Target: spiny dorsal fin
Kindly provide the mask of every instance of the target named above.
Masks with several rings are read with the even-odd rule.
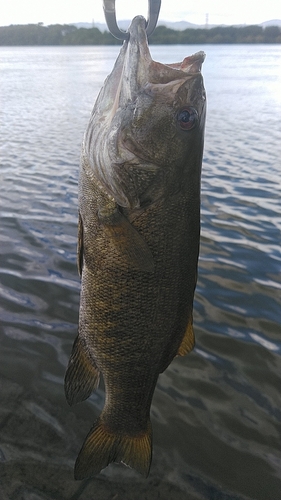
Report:
[[[112,433],[103,423],[100,417],[91,430],[86,439],[76,461],[75,468],[75,479],[83,479],[98,473],[104,468],[112,462],[121,462],[130,467],[136,470],[147,477],[149,473],[152,455],[152,433],[150,420],[148,422],[147,431],[134,436]]]
[[[99,380],[99,371],[87,353],[86,347],[78,336],[77,337],[73,346],[72,352],[65,376],[65,385],[64,383],[66,399],[70,406],[86,399],[90,396],[94,389],[98,388]]]

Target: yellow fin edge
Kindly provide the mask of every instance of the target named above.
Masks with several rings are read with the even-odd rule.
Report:
[[[177,353],[178,356],[184,356],[190,352],[191,352],[194,347],[195,343],[195,338],[193,328],[193,324],[192,315],[191,318],[190,318],[182,341]]]
[[[94,475],[98,473],[112,462],[122,463],[136,470],[147,477],[150,469],[152,454],[152,433],[150,421],[148,422],[147,431],[133,436],[110,432],[99,418],[85,440],[81,450],[76,461],[74,474],[76,479],[80,480]]]

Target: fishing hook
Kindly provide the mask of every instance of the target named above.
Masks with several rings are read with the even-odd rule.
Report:
[[[104,13],[107,25],[112,35],[116,38],[122,40],[127,40],[130,36],[128,32],[122,30],[118,27],[116,19],[115,4],[115,0],[103,0],[103,5]],[[156,26],[158,19],[160,9],[161,5],[161,0],[148,0],[149,7],[148,12],[148,17],[146,23],[146,30],[147,36],[150,36],[153,32]]]

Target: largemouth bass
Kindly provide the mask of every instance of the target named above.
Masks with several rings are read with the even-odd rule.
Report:
[[[67,401],[73,404],[88,398],[99,382],[99,375],[103,374],[106,396],[103,411],[86,438],[75,465],[75,478],[81,479],[99,472],[111,462],[122,462],[147,476],[150,468],[152,453],[152,433],[150,419],[150,406],[159,374],[165,370],[176,355],[183,356],[193,349],[194,343],[192,320],[193,297],[196,284],[200,229],[200,184],[205,118],[205,93],[200,69],[205,56],[203,52],[185,58],[183,62],[165,65],[152,60],[147,43],[144,17],[136,16],[129,29],[130,37],[123,45],[112,72],[106,80],[95,104],[83,142],[79,183],[79,208],[78,263],[81,275],[81,291],[78,335],[75,341],[65,377],[65,389]]]

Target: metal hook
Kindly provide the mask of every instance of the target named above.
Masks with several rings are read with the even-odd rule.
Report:
[[[110,32],[116,38],[122,40],[126,40],[130,37],[129,33],[122,30],[118,27],[116,19],[115,4],[115,0],[103,0],[103,6],[106,22]],[[161,5],[161,0],[148,0],[149,5],[147,22],[146,23],[146,28],[147,36],[150,36],[153,32],[156,26],[158,19],[160,9]]]

